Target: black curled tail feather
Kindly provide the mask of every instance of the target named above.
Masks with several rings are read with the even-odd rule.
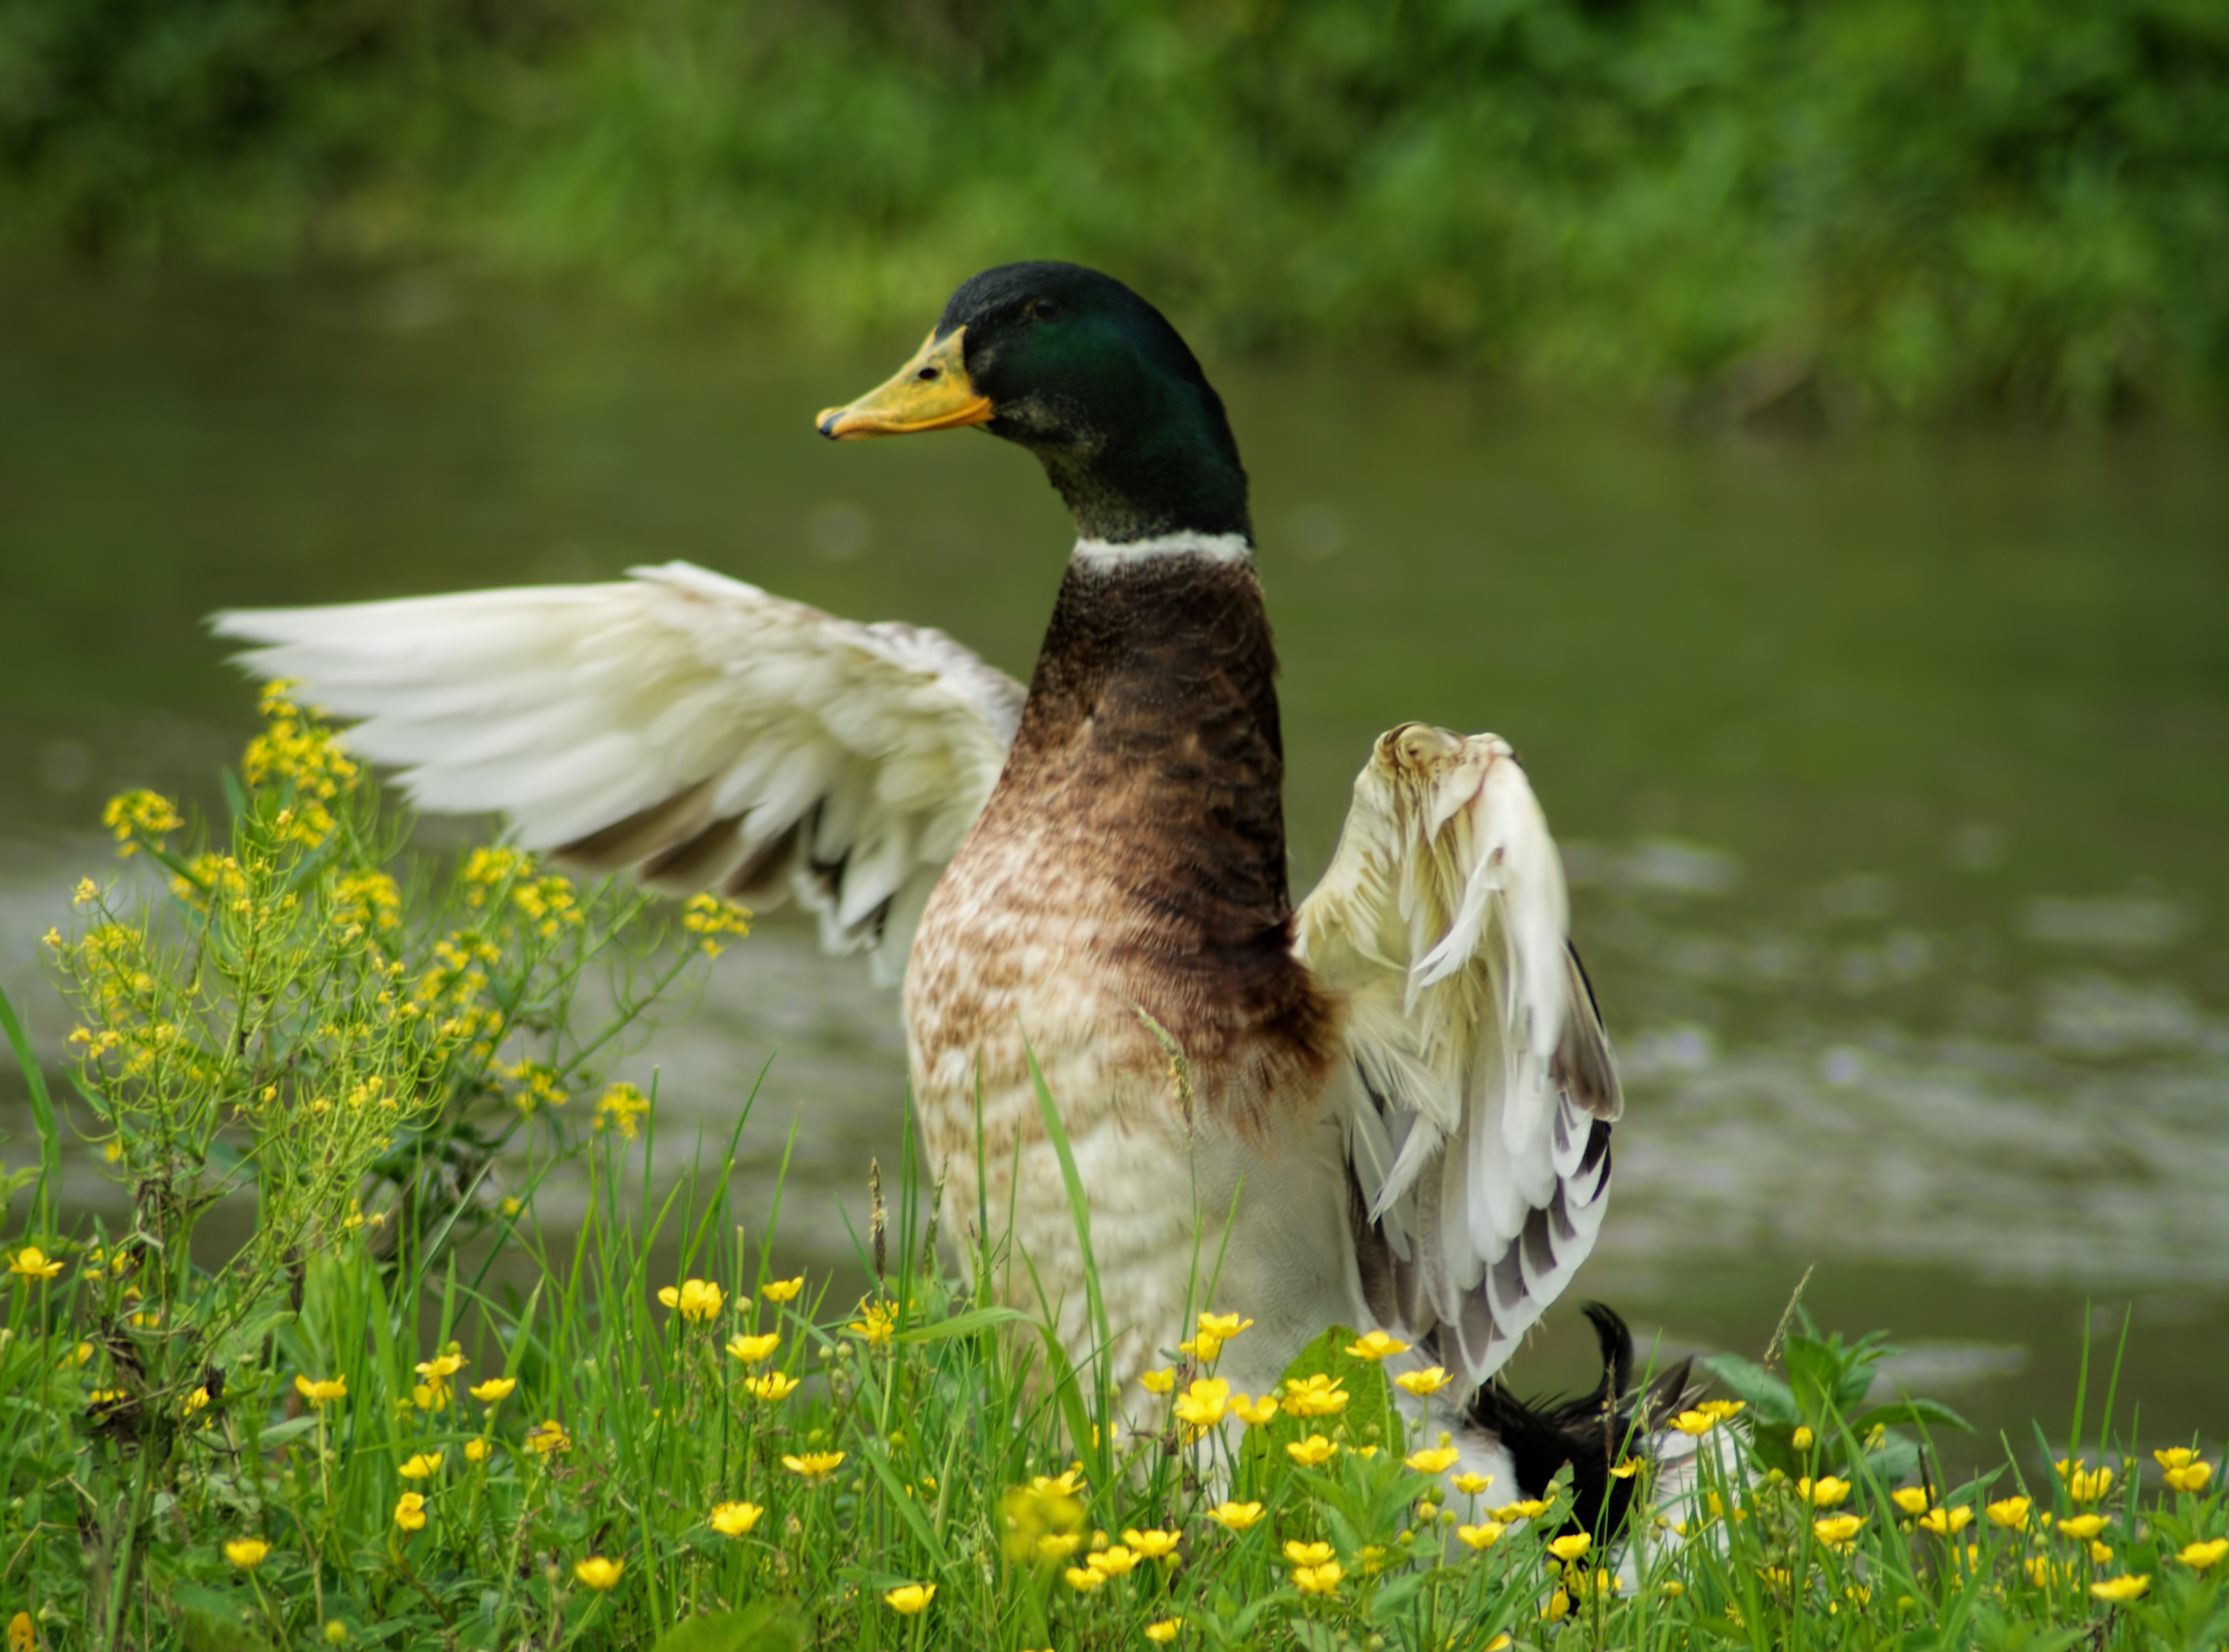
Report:
[[[1635,1349],[1631,1332],[1620,1315],[1603,1303],[1589,1302],[1583,1309],[1596,1333],[1603,1360],[1603,1377],[1593,1392],[1581,1397],[1520,1400],[1497,1379],[1481,1389],[1470,1405],[1470,1421],[1493,1434],[1514,1462],[1519,1489],[1528,1498],[1544,1496],[1556,1475],[1568,1462],[1573,1468],[1573,1507],[1564,1531],[1587,1533],[1607,1543],[1622,1531],[1637,1482],[1634,1476],[1618,1477],[1609,1471],[1633,1452],[1683,1404],[1690,1382],[1690,1361],[1684,1360],[1653,1379],[1640,1394],[1629,1392]]]

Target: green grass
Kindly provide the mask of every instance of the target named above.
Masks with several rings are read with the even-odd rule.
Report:
[[[1211,1348],[1171,1354],[1169,1409],[1126,1427],[1090,1349],[1074,1365],[1039,1313],[992,1304],[938,1261],[927,1178],[909,1148],[858,1248],[868,1295],[846,1302],[767,1249],[773,1215],[730,1208],[727,1177],[750,1115],[669,1191],[650,1182],[656,1101],[599,1076],[619,1037],[650,1020],[742,919],[703,903],[674,946],[618,890],[580,890],[510,854],[414,870],[350,763],[277,695],[220,848],[173,849],[186,829],[163,799],[131,794],[111,808],[122,843],[170,870],[168,896],[82,886],[78,933],[48,940],[84,1025],[73,1082],[133,1202],[130,1223],[106,1225],[52,1207],[61,1117],[41,1112],[42,1164],[6,1180],[11,1231],[0,1357],[0,1605],[16,1647],[666,1647],[670,1652],[783,1647],[1208,1648],[2162,1647],[2213,1645],[2229,1627],[2229,1515],[2210,1469],[2136,1462],[2116,1450],[2118,1361],[2100,1407],[2080,1383],[2062,1469],[2040,1431],[1977,1480],[1945,1483],[1929,1437],[1956,1418],[1922,1399],[1866,1406],[1884,1341],[1822,1335],[1797,1308],[1764,1360],[1714,1362],[1728,1399],[1680,1419],[1704,1443],[1700,1481],[1680,1491],[1637,1461],[1646,1514],[1630,1538],[1561,1533],[1566,1488],[1526,1507],[1516,1487],[1461,1485],[1431,1456],[1439,1418],[1408,1438],[1380,1366],[1333,1327],[1288,1372],[1282,1409],[1222,1417]],[[254,1189],[254,1231],[231,1257],[193,1261],[194,1226],[218,1193]],[[589,1196],[577,1228],[545,1228],[539,1203],[556,1174],[580,1177]],[[1012,1259],[986,1245],[967,1276],[990,1279]],[[1079,1236],[1089,1233],[1081,1185],[1063,1156]],[[606,998],[580,993],[591,966],[613,972]],[[1309,1378],[1328,1379],[1338,1398],[1295,1398]]]
[[[434,259],[469,268],[586,275],[650,294],[721,292],[831,331],[914,336],[961,275],[1001,259],[1056,255],[1107,265],[1220,345],[1429,355],[1533,378],[1751,408],[1917,414],[2004,408],[2101,419],[2141,406],[2219,408],[2229,389],[2229,14],[2204,0],[1852,0],[1797,7],[1736,0],[1429,0],[1397,6],[1199,0],[768,3],[552,0],[498,8],[452,0],[386,8],[279,0],[19,0],[0,16],[0,243],[29,254],[288,269]]]

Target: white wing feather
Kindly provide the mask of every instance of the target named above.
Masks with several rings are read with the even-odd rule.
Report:
[[[1299,912],[1297,950],[1320,983],[1347,1000],[1350,1079],[1333,1090],[1345,1115],[1358,1266],[1371,1312],[1417,1339],[1433,1338],[1441,1358],[1475,1383],[1492,1374],[1590,1251],[1608,1203],[1608,1128],[1621,1109],[1615,1067],[1568,936],[1568,901],[1559,855],[1524,773],[1504,742],[1409,724],[1383,736],[1355,784],[1353,803],[1332,865]]]
[[[226,612],[212,621],[220,634],[260,645],[240,657],[254,672],[299,682],[309,702],[356,723],[344,737],[351,750],[401,770],[398,778],[418,807],[439,812],[501,812],[518,842],[601,867],[631,865],[646,881],[672,889],[715,889],[766,909],[793,894],[819,915],[824,942],[838,952],[870,948],[878,979],[897,978],[930,886],[960,845],[1002,769],[1025,698],[1021,686],[940,632],[896,624],[851,623],[686,563],[674,562],[609,584],[504,589],[347,606]]]

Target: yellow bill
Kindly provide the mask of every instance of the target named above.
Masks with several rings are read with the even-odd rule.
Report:
[[[993,415],[991,400],[975,390],[966,368],[963,353],[964,326],[939,339],[932,333],[912,359],[887,382],[849,405],[824,410],[816,419],[820,434],[835,440],[926,432],[987,422]]]

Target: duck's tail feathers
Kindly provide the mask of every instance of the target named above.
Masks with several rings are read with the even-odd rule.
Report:
[[[1622,1317],[1602,1302],[1589,1302],[1583,1309],[1596,1333],[1603,1360],[1603,1377],[1591,1393],[1521,1400],[1497,1379],[1481,1388],[1471,1404],[1469,1420],[1496,1437],[1515,1465],[1519,1488],[1525,1497],[1540,1497],[1566,1462],[1573,1468],[1573,1507],[1565,1530],[1587,1532],[1605,1544],[1622,1534],[1639,1476],[1613,1472],[1635,1456],[1648,1454],[1652,1438],[1687,1402],[1694,1385],[1691,1361],[1683,1359],[1633,1392],[1634,1339]]]

